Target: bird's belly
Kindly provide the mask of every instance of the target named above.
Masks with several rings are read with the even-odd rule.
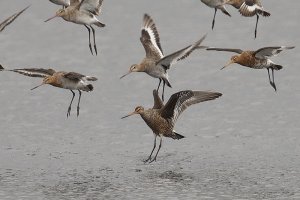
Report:
[[[68,19],[65,20],[70,21],[77,24],[86,25],[84,24],[90,25],[95,21],[93,15],[91,14],[86,13],[81,11],[78,11],[74,12],[72,16]]]
[[[166,77],[166,73],[162,68],[157,66],[155,66],[151,67],[152,68],[146,70],[146,73],[151,76],[155,78],[162,78]]]
[[[201,0],[203,3],[212,8],[214,8],[218,6],[221,6],[222,5],[222,1],[224,0]]]

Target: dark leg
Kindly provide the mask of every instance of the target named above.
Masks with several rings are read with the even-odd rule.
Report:
[[[215,8],[214,17],[213,16],[212,27],[212,31],[214,29],[215,19],[217,11],[217,8]]]
[[[270,73],[269,72],[269,68],[267,68],[268,72],[269,81],[271,86],[275,89],[276,92],[277,88],[276,90],[276,86],[274,82],[274,69],[272,69],[272,74],[273,80],[271,80]]]
[[[255,39],[257,35],[257,29],[259,17],[258,13],[257,15],[256,13],[257,17],[255,29]]]
[[[90,29],[87,25],[83,25],[88,29],[89,37],[89,47],[92,54],[93,55],[92,47],[91,47],[90,34]]]
[[[82,91],[78,90],[79,92],[79,96],[77,108],[77,118],[79,115],[79,111],[80,107],[79,106],[81,98],[81,92]]]
[[[97,50],[95,38],[95,31],[93,27],[91,26],[90,26],[92,30],[93,34],[94,46],[95,53],[97,56]]]
[[[156,161],[157,156],[159,152],[162,145],[162,138],[160,135],[160,142],[159,147],[155,156],[149,163],[153,163],[151,162]]]
[[[151,158],[155,148],[156,148],[156,139],[157,135],[155,135],[154,141],[154,145],[150,155],[144,162],[145,163],[151,160]]]
[[[75,93],[71,90],[69,91],[71,91],[73,95],[69,106],[68,109],[67,113],[67,117],[70,116],[71,108],[72,103],[75,96]]]
[[[162,101],[164,101],[164,95],[165,85],[165,81],[163,81],[163,88],[162,97]]]
[[[274,74],[274,69],[272,67],[272,75],[273,81],[273,85],[272,85],[275,90],[276,92],[277,90],[275,83]]]
[[[159,84],[157,88],[157,92],[158,91],[162,80],[159,78]]]

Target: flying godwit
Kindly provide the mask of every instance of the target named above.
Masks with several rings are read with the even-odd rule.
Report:
[[[158,95],[157,89],[153,91],[154,101],[154,107],[146,110],[141,106],[136,107],[134,111],[128,115],[122,117],[122,119],[130,116],[135,114],[139,114],[150,128],[151,128],[154,134],[154,145],[152,150],[148,158],[144,162],[150,162],[156,161],[157,156],[162,145],[162,136],[167,137],[174,139],[181,139],[185,137],[179,134],[174,131],[174,126],[180,114],[190,105],[198,103],[215,99],[221,96],[221,93],[204,91],[193,91],[189,90],[177,92],[171,96],[165,106]],[[156,139],[158,135],[160,138],[160,143],[158,149],[154,158],[152,160],[152,155],[156,147]]]
[[[240,55],[235,55],[231,57],[230,62],[223,67],[222,69],[223,69],[234,63],[240,64],[240,65],[255,69],[261,69],[266,68],[268,72],[269,81],[271,85],[275,90],[276,92],[276,87],[274,79],[274,70],[278,70],[282,69],[282,66],[274,63],[269,59],[269,57],[278,55],[280,52],[286,49],[292,49],[295,47],[278,46],[280,47],[266,47],[259,49],[255,51],[244,51],[240,49],[217,48],[207,48],[207,50],[224,51],[234,52],[239,54]],[[272,71],[272,81],[271,79],[269,70],[271,69]]]
[[[146,53],[146,57],[142,61],[140,64],[134,64],[130,67],[129,72],[119,78],[124,77],[132,72],[144,72],[153,77],[159,79],[158,90],[162,81],[163,81],[163,87],[162,98],[164,101],[164,92],[165,84],[170,87],[171,87],[169,80],[167,71],[171,65],[176,63],[178,61],[182,60],[187,57],[196,49],[200,48],[204,48],[206,47],[199,46],[206,36],[204,36],[199,40],[193,44],[166,56],[163,55],[163,52],[160,44],[160,40],[158,32],[154,22],[149,15],[145,14],[143,20],[143,24],[142,28],[140,41],[144,47]]]
[[[48,0],[55,4],[60,5],[64,6],[62,7],[65,8],[67,7],[70,6],[70,0]]]
[[[212,8],[214,8],[214,10],[215,10],[213,19],[212,24],[212,30],[214,27],[216,14],[218,9],[219,9],[225,14],[231,17],[231,16],[226,9],[225,4],[226,4],[228,0],[201,0],[201,2],[202,2],[208,6]]]
[[[260,1],[261,0],[229,0],[228,4],[232,5],[233,6],[238,9],[241,15],[247,17],[251,17],[256,15],[257,19],[256,18],[255,33],[255,39],[257,35],[257,28],[259,17],[259,15],[262,15],[264,17],[269,17],[271,14],[265,10],[264,9]]]
[[[43,85],[48,84],[57,87],[61,88],[68,89],[72,92],[73,95],[67,112],[67,117],[70,116],[71,108],[72,103],[75,96],[75,92],[72,90],[78,90],[79,94],[79,97],[77,107],[77,116],[79,116],[79,106],[81,98],[81,91],[84,91],[89,92],[93,90],[93,85],[86,82],[91,81],[95,81],[98,79],[95,77],[87,76],[74,72],[62,72],[64,71],[56,72],[56,71],[52,69],[34,68],[14,69],[10,70],[4,69],[0,64],[0,70],[10,71],[14,72],[28,76],[35,77],[40,77],[44,78],[42,84],[38,85],[30,90],[33,90]]]
[[[20,11],[14,14],[5,20],[0,24],[0,32],[2,32],[5,28],[7,26],[11,23],[20,15],[28,8],[31,6],[27,6],[27,7]]]
[[[50,18],[45,21],[46,22],[56,17],[62,17],[64,20],[78,24],[84,25],[87,29],[89,34],[89,47],[92,54],[93,56],[93,52],[91,44],[91,38],[90,29],[91,29],[93,33],[94,47],[95,53],[97,56],[97,49],[95,39],[95,31],[92,25],[95,25],[99,27],[103,27],[106,25],[102,23],[96,18],[97,15],[98,17],[101,12],[101,8],[103,0],[72,0],[67,8],[61,9],[58,10],[54,16]]]

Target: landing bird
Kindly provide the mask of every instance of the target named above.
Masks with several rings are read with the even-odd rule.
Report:
[[[164,92],[165,84],[170,87],[171,87],[169,80],[167,71],[171,65],[176,63],[178,61],[182,60],[190,55],[195,49],[206,48],[203,46],[199,46],[204,39],[205,39],[206,35],[204,36],[198,41],[193,44],[186,47],[180,50],[166,56],[163,55],[163,52],[161,47],[159,35],[156,27],[153,21],[149,15],[145,14],[143,19],[143,23],[140,40],[144,48],[146,53],[146,57],[142,61],[140,64],[134,64],[130,67],[129,72],[119,78],[124,77],[132,72],[144,72],[153,77],[159,79],[158,90],[162,81],[163,81],[163,85],[162,100],[164,100]]]
[[[14,14],[5,20],[0,24],[0,32],[2,32],[5,28],[7,26],[11,23],[20,15],[27,9],[31,6],[28,6],[22,10],[21,11]]]
[[[259,49],[255,51],[244,51],[240,49],[215,48],[207,48],[207,50],[224,51],[234,52],[239,54],[240,55],[235,55],[231,57],[230,62],[223,67],[222,69],[223,69],[234,63],[240,64],[240,65],[255,69],[261,69],[266,68],[268,72],[269,81],[274,90],[277,91],[274,79],[274,70],[279,70],[283,68],[281,65],[278,65],[272,62],[269,58],[270,57],[278,55],[280,52],[286,49],[292,49],[295,47],[278,46],[280,47],[266,47]],[[271,79],[269,70],[271,69],[272,71],[272,81]]]
[[[150,162],[156,161],[157,156],[162,145],[162,136],[167,137],[174,139],[181,139],[185,137],[179,134],[174,131],[174,126],[180,114],[190,105],[198,103],[215,99],[221,96],[222,94],[217,92],[201,91],[193,91],[189,90],[183,91],[178,92],[172,95],[166,104],[164,105],[158,94],[158,90],[154,90],[153,92],[154,102],[154,107],[146,110],[141,106],[136,107],[135,111],[126,116],[122,117],[122,119],[130,116],[135,114],[139,114],[150,128],[151,128],[154,134],[154,145],[150,155],[144,162]],[[156,139],[158,135],[160,138],[160,143],[158,149],[154,158],[152,160],[152,155],[156,147]]]
[[[71,5],[69,4],[71,3],[70,0],[48,0],[55,4],[60,5],[64,6],[62,7],[65,8]]]
[[[241,15],[247,17],[251,17],[256,15],[257,18],[255,28],[255,39],[257,35],[257,28],[259,17],[259,15],[262,15],[264,17],[269,17],[271,14],[265,10],[264,9],[260,1],[261,0],[229,0],[228,4],[232,5],[233,6],[238,9]]]
[[[89,34],[89,47],[92,54],[93,56],[93,52],[91,44],[91,38],[90,29],[91,29],[93,33],[94,47],[95,53],[97,56],[97,49],[95,39],[95,29],[91,25],[95,25],[99,27],[103,27],[106,25],[102,23],[96,18],[97,15],[98,17],[101,12],[101,8],[103,0],[71,0],[70,4],[67,8],[61,9],[58,10],[54,16],[50,18],[45,21],[46,22],[56,17],[62,17],[64,20],[78,24],[84,25],[87,29]]]
[[[68,89],[72,92],[73,95],[67,112],[67,117],[70,116],[71,108],[72,103],[75,96],[75,92],[72,90],[78,90],[79,94],[79,97],[77,107],[77,116],[79,116],[79,106],[81,98],[81,91],[84,91],[89,92],[93,90],[93,86],[92,84],[88,84],[87,81],[95,81],[98,79],[95,77],[87,76],[74,72],[62,72],[64,71],[56,72],[56,71],[52,69],[36,68],[32,68],[16,69],[8,70],[4,69],[0,64],[0,70],[10,71],[14,72],[28,76],[35,77],[39,77],[44,78],[42,84],[38,85],[30,90],[33,90],[43,85],[48,84],[57,87],[61,88]]]
[[[216,14],[218,9],[222,11],[222,12],[230,17],[231,17],[231,16],[228,11],[227,11],[225,6],[228,1],[229,0],[201,0],[201,2],[202,2],[208,6],[212,8],[214,8],[214,10],[215,10],[213,19],[212,24],[212,30],[214,27]]]

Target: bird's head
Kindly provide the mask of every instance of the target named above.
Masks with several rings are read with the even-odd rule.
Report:
[[[142,114],[144,112],[144,108],[141,106],[137,106],[139,107],[136,107],[134,111],[131,113],[121,118],[123,119],[127,117],[131,116],[135,114]]]
[[[48,76],[44,78],[42,84],[39,85],[31,89],[32,90],[33,90],[43,85],[48,84],[52,84],[53,82],[52,77],[50,76]]]
[[[64,16],[66,12],[65,9],[59,9],[54,16],[49,18],[50,19],[45,20],[45,22],[47,22],[51,20],[56,17],[63,17]]]
[[[240,63],[239,62],[240,55],[236,55],[232,56],[230,60],[225,66],[221,68],[221,70],[227,67],[232,64],[236,63]]]

